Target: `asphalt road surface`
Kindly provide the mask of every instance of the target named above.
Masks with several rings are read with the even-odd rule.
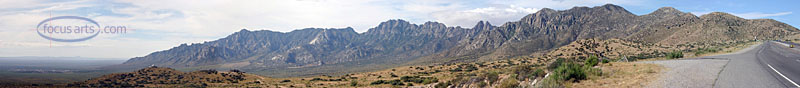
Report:
[[[738,53],[704,57],[700,58],[725,58],[731,60],[723,68],[720,72],[713,86],[716,88],[795,88],[800,87],[796,82],[800,81],[800,49],[797,47],[789,49],[788,44],[793,44],[796,46],[800,46],[799,44],[786,42],[780,43],[777,41],[767,41],[751,49]]]

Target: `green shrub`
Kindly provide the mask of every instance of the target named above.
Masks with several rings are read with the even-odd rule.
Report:
[[[405,85],[401,80],[397,79],[395,80],[388,81],[382,80],[375,81],[370,83],[370,85],[377,85],[384,84],[399,85]]]
[[[446,88],[450,85],[452,85],[448,82],[442,82],[444,83],[439,83],[435,85],[434,84],[434,88]]]
[[[683,53],[680,51],[675,51],[668,53],[667,56],[668,59],[672,59],[683,58]]]
[[[390,77],[399,77],[393,73],[390,73]]]
[[[477,85],[477,86],[482,88],[487,86],[488,84],[485,82],[479,82]]]
[[[563,58],[557,58],[556,61],[555,61],[549,65],[548,66],[547,68],[552,70],[553,69],[557,68],[557,67],[561,66],[561,64],[565,62],[565,59]]]
[[[542,77],[546,75],[546,73],[541,69],[536,69],[532,74],[532,76],[537,77]]]
[[[695,55],[700,55],[708,53],[714,53],[719,51],[722,49],[716,48],[698,48],[696,52],[695,51]]]
[[[326,81],[320,78],[314,78],[311,80],[309,81]]]
[[[511,68],[511,73],[512,71],[515,75],[519,75],[518,77],[514,77],[518,80],[524,80],[528,78],[526,77],[530,77],[529,74],[530,76],[533,72],[534,71],[531,67],[531,65],[523,65],[519,66],[515,66]]]
[[[400,81],[402,80],[390,80],[392,81],[385,82],[385,84],[398,85],[406,85],[402,82]]]
[[[602,62],[603,63],[609,63],[611,61],[607,59],[603,59]]]
[[[463,71],[461,67],[459,67],[449,70],[451,72],[458,72]]]
[[[602,70],[598,68],[586,68],[584,69],[586,73],[586,75],[593,75],[598,76],[602,75]]]
[[[562,81],[570,80],[577,81],[582,80],[587,78],[586,72],[584,70],[579,64],[570,63],[566,63],[554,70],[554,77]]]
[[[415,83],[428,84],[438,82],[438,79],[433,77],[428,77],[412,76],[404,76],[399,80],[402,80],[404,82],[411,82]]]
[[[354,80],[350,82],[350,86],[357,86],[358,84],[359,83],[355,80]]]
[[[378,81],[374,81],[369,84],[371,85],[377,85],[385,83],[384,82],[384,80],[376,80]]]
[[[467,65],[464,70],[464,71],[469,72],[474,71],[479,69],[473,65]]]
[[[623,58],[623,57],[618,58],[622,60],[623,59],[627,59],[627,61],[632,62],[632,61],[636,61],[636,58],[633,56],[630,56],[626,57]]]
[[[559,80],[555,77],[555,74],[552,74],[554,75],[550,75],[552,76],[542,80],[539,84],[535,85],[535,87],[533,88],[565,88],[562,84],[563,81]]]
[[[596,56],[590,56],[589,58],[584,61],[584,63],[585,61],[584,66],[590,67],[595,66],[599,63],[598,57]]]
[[[499,73],[497,72],[490,72],[486,74],[486,76],[487,80],[491,83],[489,84],[492,84],[499,79]]]
[[[499,86],[496,87],[499,88],[514,88],[518,87],[519,83],[516,79],[508,79],[504,80]]]

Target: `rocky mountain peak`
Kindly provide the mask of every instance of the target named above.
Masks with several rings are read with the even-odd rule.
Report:
[[[680,11],[672,7],[664,7],[660,8],[657,10],[649,14],[660,15],[676,15],[678,16],[687,14],[687,13]]]
[[[242,29],[238,32],[250,32],[250,31],[246,29]]]
[[[678,10],[672,7],[662,7],[658,9],[654,12],[661,12],[668,13],[677,11],[678,12],[683,13]]]
[[[553,9],[552,9],[548,8],[544,8],[540,10],[533,14],[541,14],[554,13],[558,11]]]
[[[660,8],[655,11],[648,14],[642,16],[652,19],[665,19],[682,18],[697,18],[693,14],[680,11],[672,7],[663,7],[661,8]]]
[[[592,12],[604,12],[611,13],[611,15],[625,15],[629,16],[634,15],[628,11],[624,8],[620,6],[612,4],[606,4],[602,6],[592,7]]]
[[[700,17],[700,18],[707,19],[744,19],[731,14],[722,12],[713,12],[711,13],[705,14],[701,16]]]
[[[568,19],[581,18],[581,19],[598,18],[606,19],[623,18],[633,17],[636,16],[623,8],[619,6],[611,4],[607,4],[602,6],[588,7],[574,7],[570,9],[557,11],[549,8],[544,8],[536,12],[537,13],[530,14],[522,18],[521,22],[525,24],[546,25],[543,23],[547,23],[553,21],[568,21]]]
[[[493,27],[495,26],[493,26],[487,21],[483,22],[485,21],[480,21],[473,27],[471,28],[476,29],[489,29]]]
[[[385,27],[395,27],[400,26],[411,25],[411,23],[407,21],[400,19],[392,19],[394,20],[390,20],[380,23],[378,26],[378,28]]]
[[[392,19],[394,20],[390,20],[380,23],[377,27],[373,28],[372,28],[365,33],[372,34],[385,34],[398,33],[405,32],[408,27],[414,26],[416,26],[407,21],[399,19]]]
[[[606,9],[610,11],[628,11],[626,10],[622,7],[617,5],[611,4],[606,4],[602,6],[598,6],[604,9]],[[597,8],[599,7],[595,7],[593,8]]]
[[[442,23],[430,21],[425,22],[423,25],[445,25]]]

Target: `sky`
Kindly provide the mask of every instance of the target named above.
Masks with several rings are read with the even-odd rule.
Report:
[[[402,19],[418,24],[430,21],[443,23],[449,26],[460,26],[466,28],[472,27],[479,21],[487,21],[494,25],[500,25],[506,22],[516,21],[543,8],[563,10],[578,6],[592,7],[607,4],[613,4],[618,5],[635,14],[640,15],[647,14],[661,7],[673,7],[684,12],[689,12],[699,16],[712,12],[724,12],[748,19],[774,19],[796,27],[800,26],[800,5],[795,5],[799,0],[0,0],[0,57],[36,56],[55,57],[75,57],[118,58],[125,59],[144,56],[153,52],[165,50],[184,44],[193,44],[216,40],[243,29],[253,30],[266,30],[284,32],[305,28],[342,28],[351,27],[360,33],[364,32],[384,21],[395,19]],[[49,40],[37,34],[37,25],[46,19],[59,16],[75,16],[88,18],[95,21],[103,26],[123,26],[129,29],[124,33],[101,34],[88,40],[76,42],[61,42]],[[82,24],[73,20],[67,19],[55,22],[67,24],[71,23]],[[78,38],[82,35],[60,36],[56,37]]]

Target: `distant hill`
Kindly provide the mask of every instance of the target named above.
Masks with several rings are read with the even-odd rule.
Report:
[[[222,72],[214,70],[203,70],[191,72],[182,72],[170,68],[158,67],[148,67],[133,72],[123,73],[116,73],[90,79],[86,81],[72,83],[67,85],[70,87],[204,87],[217,84],[231,84],[258,83],[253,79],[259,77],[256,75],[252,75],[236,70],[226,72]],[[250,80],[245,79],[250,77]]]
[[[351,28],[330,29],[316,28],[307,28],[284,33],[264,30],[260,31],[250,31],[245,29],[218,40],[195,44],[184,44],[167,50],[154,52],[146,56],[132,58],[121,65],[107,67],[112,69],[129,68],[140,68],[153,64],[161,66],[190,69],[216,68],[221,69],[240,69],[262,75],[271,76],[298,76],[382,69],[411,64],[430,64],[466,61],[493,60],[521,56],[527,56],[547,52],[581,39],[619,39],[630,41],[668,45],[675,45],[693,43],[716,43],[751,40],[756,39],[782,39],[793,36],[797,36],[800,30],[787,24],[770,19],[745,19],[721,12],[715,12],[699,16],[690,13],[686,13],[670,7],[664,7],[646,15],[635,15],[617,5],[608,4],[603,6],[589,7],[576,7],[561,11],[545,8],[528,15],[517,21],[496,25],[481,21],[472,28],[449,27],[441,23],[433,22],[427,22],[423,24],[412,24],[403,20],[390,20],[382,23],[364,33],[357,33]]]
[[[76,57],[42,57],[26,56],[24,57],[0,57],[0,87],[4,87],[8,85],[12,85],[51,84],[67,83],[77,81],[81,81],[101,75],[115,72],[117,70],[108,70],[98,69],[98,68],[107,66],[120,64],[126,61],[124,58],[98,58]]]

